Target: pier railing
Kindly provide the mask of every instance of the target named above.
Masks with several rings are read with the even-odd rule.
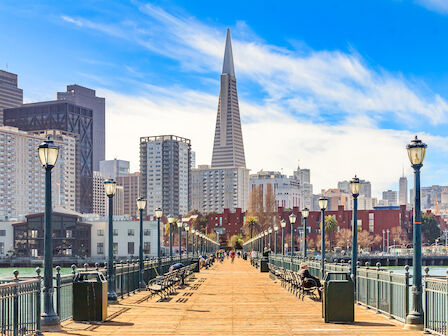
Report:
[[[42,278],[40,274],[41,270],[36,268],[36,277],[20,278],[18,272],[14,271],[14,277],[0,282],[0,335],[20,336],[37,334],[40,330],[40,318],[42,306]],[[79,268],[72,264],[72,274],[62,275],[60,266],[55,267],[54,286],[54,298],[55,310],[62,321],[71,319],[73,314],[73,279],[78,271],[94,270],[106,273],[106,266],[96,263],[92,265],[86,264]],[[139,279],[139,267],[138,260],[127,260],[114,263],[116,279],[116,291],[119,298],[123,298],[140,290]],[[143,280],[147,282],[159,275],[158,267],[159,263],[158,259],[146,259],[144,263]],[[172,258],[166,257],[160,259],[161,274],[166,273],[171,264],[182,261],[187,266],[193,257],[190,253],[188,256],[184,255],[180,259],[178,255]]]
[[[423,282],[424,284],[424,308],[425,312],[424,319],[424,325],[425,331],[440,335],[448,335],[448,274],[445,276],[429,277],[429,268],[425,268],[425,274]]]

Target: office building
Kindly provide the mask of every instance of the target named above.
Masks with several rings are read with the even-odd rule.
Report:
[[[360,180],[361,185],[360,196],[364,196],[366,198],[371,198],[371,182],[364,180]],[[350,181],[344,180],[346,181],[342,181],[338,182],[337,188],[346,193],[351,193],[350,186]]]
[[[96,91],[79,85],[67,85],[67,92],[57,92],[57,100],[61,100],[73,102],[75,104],[92,110],[93,128],[93,152],[92,156],[93,166],[93,170],[99,171],[99,162],[105,159],[105,98],[99,97],[96,96]]]
[[[38,146],[49,136],[60,149],[58,160],[52,171],[52,179],[53,205],[75,211],[76,203],[76,196],[75,192],[76,182],[75,178],[76,164],[75,157],[76,139],[59,133],[40,135],[22,131],[14,127],[2,126],[0,131],[0,215],[9,217],[41,212],[44,210],[45,200],[45,185],[44,170],[38,157]]]
[[[117,180],[118,177],[128,176],[129,174],[130,163],[129,161],[113,159],[114,160],[104,160],[99,163],[100,170],[99,170],[102,176],[107,179],[112,179]]]
[[[118,186],[117,184],[116,189],[116,191],[112,201],[113,201],[113,216],[123,216],[125,215],[124,210],[124,190],[123,186]],[[105,205],[106,215],[108,215],[109,211],[109,199],[106,194],[105,201]]]
[[[92,110],[69,102],[59,101],[49,101],[36,103],[26,104],[16,108],[4,109],[4,121],[5,125],[19,128],[21,130],[39,132],[50,130],[57,130],[66,132],[66,134],[71,134],[77,138],[76,160],[77,168],[77,174],[80,178],[80,183],[76,185],[77,190],[75,195],[79,195],[79,207],[77,211],[83,213],[91,213],[93,199],[92,195],[93,191],[92,186],[93,177],[92,160],[93,129]]]
[[[190,190],[191,156],[191,140],[173,135],[160,135],[162,136],[140,137],[140,155],[141,195],[147,199],[146,214],[153,215],[155,209],[160,208],[163,210],[164,214],[176,216],[186,214],[190,208]]]
[[[397,193],[396,191],[388,190],[382,192],[382,198],[387,204],[385,205],[392,206],[396,206],[397,204]]]
[[[399,205],[404,205],[408,204],[408,181],[406,177],[405,176],[401,176],[399,180]]]
[[[11,73],[0,69],[0,126],[3,126],[3,109],[8,108],[17,107],[23,104],[23,90],[18,87],[18,78],[17,74]]]
[[[303,169],[298,166],[296,171],[293,172],[293,177],[297,179],[299,183],[300,193],[300,200],[299,205],[300,209],[306,208],[311,209],[313,202],[313,187],[310,179],[311,175],[310,173],[310,169]]]
[[[138,216],[138,210],[136,200],[141,197],[140,192],[140,174],[138,171],[127,176],[121,176],[117,177],[117,185],[123,187],[124,191],[124,214],[131,216]]]
[[[221,83],[216,123],[212,160],[211,168],[246,168],[243,140],[242,134],[235,74],[231,41],[229,28],[227,32],[225,49],[223,67],[221,77]]]
[[[94,170],[93,175],[93,208],[92,213],[95,214],[102,216],[106,216],[106,201],[107,197],[105,192],[104,183],[105,178],[104,178],[100,172]]]

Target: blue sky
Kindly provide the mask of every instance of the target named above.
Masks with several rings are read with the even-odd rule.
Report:
[[[443,0],[263,1],[42,1],[15,1],[3,0],[0,5],[0,68],[17,73],[27,102],[51,99],[68,84],[76,83],[94,88],[107,99],[107,156],[131,160],[133,169],[138,169],[138,137],[166,133],[190,137],[199,163],[210,164],[212,143],[226,27],[231,29],[248,167],[255,171],[261,169],[282,170],[288,174],[298,165],[311,168],[314,191],[335,186],[338,180],[348,179],[355,174],[372,181],[375,194],[387,188],[395,188],[403,167],[407,176],[411,173],[404,147],[413,134],[419,134],[429,146],[423,174],[423,184],[448,184],[447,152],[448,88],[448,2]]]

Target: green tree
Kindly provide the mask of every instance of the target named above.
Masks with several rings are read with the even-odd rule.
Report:
[[[336,220],[333,216],[329,215],[325,217],[325,233],[328,235],[325,237],[328,237],[330,246],[329,245],[331,251],[331,244],[333,240],[334,234],[337,232],[338,224],[337,220]]]
[[[261,227],[256,216],[247,216],[244,224],[243,225],[243,230],[244,234],[250,238],[251,238],[257,233],[260,231],[261,231]]]
[[[423,238],[423,242],[429,243],[433,243],[437,237],[438,238],[441,234],[440,229],[434,214],[430,213],[430,214],[425,213],[422,217],[422,227],[421,229]]]
[[[232,235],[230,239],[230,246],[234,249],[242,249],[243,247],[243,240],[242,235],[238,234],[239,235]]]

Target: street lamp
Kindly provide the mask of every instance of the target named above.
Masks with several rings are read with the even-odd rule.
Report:
[[[277,254],[277,248],[278,232],[279,228],[277,224],[275,222],[274,227],[274,231],[275,233],[274,238],[275,236],[274,243],[274,253]]]
[[[307,219],[309,215],[309,210],[308,208],[304,208],[301,212],[303,219],[304,217],[304,221],[303,232],[304,232],[303,236],[304,242],[304,250],[303,255],[305,259],[307,256],[307,242],[306,238],[307,230]]]
[[[272,227],[270,227],[268,228],[269,238],[269,248],[272,252],[272,231],[273,233]]]
[[[113,301],[117,301],[117,295],[115,289],[115,272],[113,262],[114,257],[113,256],[113,198],[115,194],[116,190],[116,182],[112,179],[106,179],[104,182],[105,191],[108,198],[108,202],[109,206],[108,211],[109,222],[108,233],[109,238],[108,253],[107,275],[108,277],[108,300]]]
[[[188,248],[189,240],[188,242],[189,236],[189,234],[188,236],[190,228],[188,224],[186,222],[185,226],[186,236],[186,255],[188,259],[188,254],[189,250]]]
[[[59,147],[55,145],[53,141],[47,140],[38,146],[38,153],[41,163],[45,170],[45,211],[44,216],[45,220],[44,243],[44,286],[43,290],[44,300],[44,310],[41,316],[41,326],[45,329],[60,329],[60,317],[54,312],[53,297],[53,258],[52,235],[52,206],[51,183],[51,171],[58,159]]]
[[[143,279],[144,272],[143,265],[143,212],[146,206],[146,199],[141,197],[137,199],[137,206],[139,211],[140,219],[140,232],[139,239],[140,243],[139,256],[139,284],[140,288],[144,288],[147,286],[146,285]]]
[[[158,264],[158,272],[160,275],[161,271],[161,255],[160,250],[161,252],[160,230],[160,226],[161,218],[163,215],[163,211],[160,207],[155,210],[155,214],[157,219],[157,254]]]
[[[168,218],[169,226],[169,246],[170,258],[172,261],[173,256],[172,243],[172,225],[175,219],[173,216],[169,216]]]
[[[195,252],[195,238],[196,234],[195,236],[196,230],[193,228],[191,228],[192,238],[192,253],[194,258]]]
[[[387,228],[386,233],[387,248],[386,250],[389,255],[390,238],[390,230],[388,229]]]
[[[179,259],[181,262],[182,257],[181,242],[181,237],[183,222],[179,220],[177,223],[178,230],[179,250]]]
[[[353,198],[354,203],[353,208],[353,213],[352,236],[352,252],[351,269],[351,273],[354,284],[356,290],[356,283],[357,261],[358,246],[357,237],[357,231],[358,233],[357,219],[358,197],[360,193],[361,185],[359,178],[358,179],[356,175],[350,182],[350,188]]]
[[[415,194],[414,207],[413,240],[413,275],[412,298],[412,310],[406,318],[406,324],[408,328],[417,329],[422,329],[424,320],[423,319],[424,314],[422,304],[422,269],[421,240],[421,217],[420,194],[420,172],[425,156],[427,145],[416,137],[407,146],[407,150],[411,165],[414,170],[414,186]]]
[[[292,257],[295,250],[294,237],[294,225],[296,221],[296,215],[293,213],[290,214],[289,219],[291,227],[291,257]]]
[[[328,199],[323,196],[321,197],[320,197],[318,201],[319,207],[321,210],[321,251],[322,249],[321,256],[321,279],[324,279],[325,275],[325,260],[324,262],[325,256],[325,211],[328,205]]]
[[[280,224],[282,229],[282,254],[284,257],[285,252],[284,248],[285,244],[284,229],[286,226],[286,222],[285,220],[281,220]]]

